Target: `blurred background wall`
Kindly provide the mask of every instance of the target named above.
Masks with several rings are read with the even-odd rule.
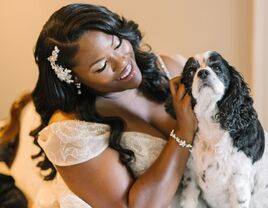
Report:
[[[257,38],[259,34],[264,34],[263,28],[266,27],[266,35],[267,33],[267,16],[264,10],[268,8],[265,0],[204,0],[200,1],[196,0],[168,0],[164,1],[146,0],[148,1],[140,0],[130,1],[122,0],[106,1],[102,0],[78,1],[81,2],[99,4],[103,5],[125,17],[134,20],[139,24],[144,36],[144,40],[152,46],[153,51],[163,54],[174,54],[178,53],[186,57],[192,56],[197,53],[209,50],[215,50],[219,52],[233,65],[242,73],[252,89],[258,103],[256,104],[262,120],[268,130],[268,114],[264,109],[267,103],[268,93],[265,93],[265,81],[264,77],[268,78],[267,73],[263,68],[267,55],[264,57],[265,49],[262,45],[264,40],[268,43],[267,38],[263,35],[262,39]],[[77,2],[69,0],[28,0],[24,1],[16,0],[1,0],[0,5],[0,48],[0,119],[7,117],[9,107],[14,99],[23,92],[32,90],[35,84],[37,77],[37,68],[34,63],[33,54],[36,39],[43,25],[52,12],[66,4]],[[261,55],[262,59],[257,58]]]

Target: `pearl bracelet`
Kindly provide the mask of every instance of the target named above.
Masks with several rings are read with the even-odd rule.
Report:
[[[191,153],[192,147],[192,145],[188,143],[184,140],[178,137],[175,133],[174,129],[173,129],[170,134],[171,137],[175,139],[175,140],[180,146],[188,148]]]

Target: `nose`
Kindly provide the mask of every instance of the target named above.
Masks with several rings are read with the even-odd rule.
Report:
[[[199,71],[197,75],[199,78],[204,79],[205,79],[209,76],[210,72],[207,70],[205,69],[203,69]]]
[[[114,56],[113,61],[114,62],[113,67],[113,71],[119,71],[117,70],[121,71],[125,68],[128,63],[126,57],[121,55],[116,55],[118,56]]]

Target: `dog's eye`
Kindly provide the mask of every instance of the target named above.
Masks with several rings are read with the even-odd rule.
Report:
[[[221,69],[219,65],[214,65],[212,66],[214,71],[217,73],[221,72]]]

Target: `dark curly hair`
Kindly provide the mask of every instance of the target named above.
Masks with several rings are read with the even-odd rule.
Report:
[[[135,22],[127,20],[101,6],[86,4],[71,4],[61,8],[52,15],[43,27],[36,44],[34,55],[36,63],[39,69],[39,74],[36,86],[32,94],[33,100],[36,110],[41,116],[41,124],[30,133],[35,138],[33,142],[41,148],[40,152],[32,157],[37,158],[41,157],[45,158],[36,165],[43,170],[51,170],[49,174],[44,177],[45,180],[52,180],[56,174],[56,170],[46,156],[44,152],[37,142],[38,134],[43,128],[47,126],[51,117],[56,110],[59,110],[68,113],[75,113],[81,120],[108,124],[111,128],[111,132],[109,142],[109,146],[119,152],[121,162],[126,165],[130,172],[129,164],[135,157],[133,151],[123,148],[120,143],[121,135],[125,128],[125,121],[119,117],[106,117],[101,115],[97,112],[95,104],[96,98],[99,94],[95,91],[84,85],[81,86],[82,94],[78,95],[77,90],[74,84],[68,84],[59,80],[56,76],[47,59],[51,54],[56,44],[61,51],[61,55],[56,62],[65,68],[71,69],[76,65],[73,59],[78,50],[78,40],[87,32],[91,30],[101,31],[107,34],[115,35],[130,42],[134,50],[136,62],[143,76],[139,89],[148,98],[162,104],[170,93],[168,85],[168,80],[165,74],[158,67],[156,63],[156,57],[150,50],[150,46],[146,51],[141,49],[140,43],[142,38],[141,32],[139,31],[138,26]]]

